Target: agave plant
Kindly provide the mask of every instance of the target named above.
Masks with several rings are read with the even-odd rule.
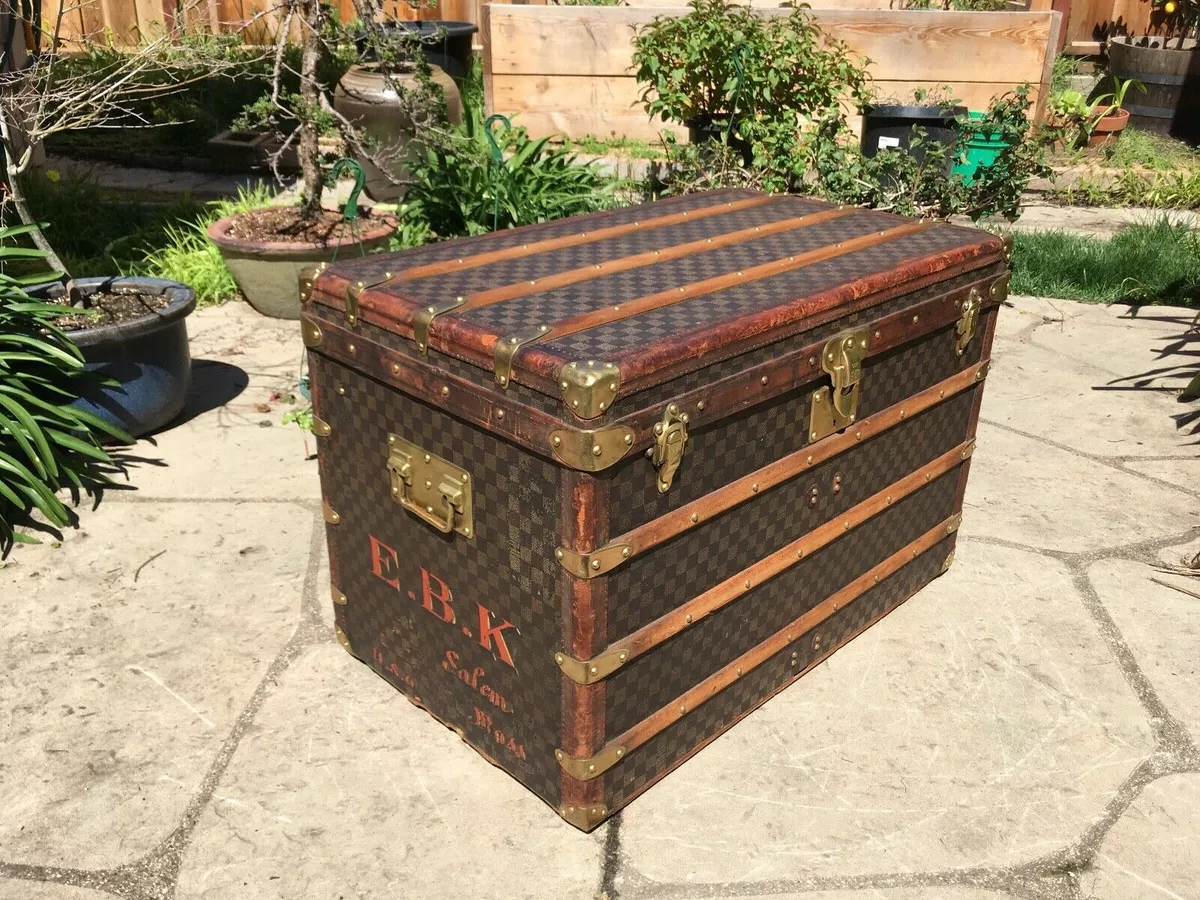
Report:
[[[100,444],[102,435],[132,443],[130,436],[73,403],[104,379],[84,369],[81,351],[54,322],[65,313],[63,306],[31,299],[23,285],[48,279],[45,274],[17,277],[4,272],[15,262],[44,258],[42,251],[6,245],[14,238],[31,230],[32,226],[0,229],[0,552],[5,552],[15,543],[37,543],[36,539],[15,529],[36,509],[54,527],[67,527],[71,516],[57,493],[66,488],[77,503],[81,492],[91,493],[109,482],[114,462]]]

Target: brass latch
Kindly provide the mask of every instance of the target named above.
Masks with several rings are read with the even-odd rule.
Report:
[[[671,403],[665,410],[662,421],[654,425],[656,440],[650,451],[651,460],[658,470],[657,486],[660,493],[665,493],[670,487],[682,461],[685,446],[688,439],[687,430],[688,414],[680,414],[678,404]]]
[[[394,277],[392,272],[385,272],[383,278],[373,282],[367,283],[360,280],[349,285],[346,290],[344,310],[344,316],[347,326],[353,328],[358,324],[359,302],[363,292],[381,286]]]
[[[387,466],[390,472],[392,495],[405,509],[443,533],[457,532],[468,538],[473,538],[473,512],[470,476],[466,471],[394,434],[389,436],[389,454]]]
[[[822,352],[822,368],[831,376],[832,386],[819,388],[812,396],[810,420],[810,441],[817,441],[854,423],[857,417],[863,361],[867,354],[869,345],[869,330],[864,328],[840,334],[828,341]]]
[[[959,319],[956,326],[956,351],[958,355],[962,356],[976,333],[982,301],[978,288],[971,288],[968,298],[964,301]]]

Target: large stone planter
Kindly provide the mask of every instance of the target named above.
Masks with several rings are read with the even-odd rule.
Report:
[[[148,294],[165,295],[170,301],[168,306],[130,321],[105,326],[66,332],[83,353],[86,369],[103,374],[115,383],[100,386],[73,404],[100,417],[136,437],[158,430],[176,418],[184,409],[190,384],[191,360],[185,318],[195,309],[195,292],[188,286],[168,280],[140,277],[76,279],[75,284],[84,294],[126,288]],[[58,299],[66,289],[59,282],[32,289],[31,294],[44,299]]]
[[[1195,143],[1200,141],[1200,55],[1195,39],[1165,41],[1162,37],[1118,37],[1111,38],[1108,49],[1110,74],[1115,78],[1140,80],[1146,87],[1146,92],[1131,91],[1126,95],[1124,107],[1130,114],[1130,121],[1136,128],[1169,136]]]
[[[360,234],[358,238],[347,238],[335,243],[292,242],[248,240],[230,235],[230,229],[239,216],[232,216],[214,222],[208,229],[208,237],[217,245],[241,292],[258,312],[275,318],[299,319],[301,309],[298,288],[299,273],[305,266],[337,259],[358,256],[386,246],[397,226],[396,219],[387,216],[363,217],[360,221]]]

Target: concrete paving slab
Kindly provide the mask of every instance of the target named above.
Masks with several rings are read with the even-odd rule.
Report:
[[[733,885],[728,891],[708,892],[701,894],[681,895],[679,900],[709,900],[714,897],[737,897],[743,900],[1002,900],[1013,895],[992,890],[974,889],[956,885],[952,887],[912,887],[822,890],[761,894],[746,894]]]
[[[187,408],[174,425],[120,454],[130,467],[128,482],[136,488],[139,497],[170,497],[319,500],[314,438],[292,424],[282,425],[282,417],[287,411],[308,405],[297,389],[301,371],[301,349],[297,323],[264,317],[243,302],[235,300],[222,306],[197,310],[188,321],[193,360],[193,385]],[[236,460],[254,460],[254,465],[238,465]],[[286,402],[287,395],[295,395],[295,402]]]
[[[65,860],[82,867],[113,867],[147,852],[172,831],[254,686],[295,627],[312,528],[312,512],[283,504],[219,504],[107,502],[88,514],[81,530],[68,532],[61,548],[46,544],[16,549],[2,573],[9,608],[0,622],[0,733],[5,751],[0,757],[0,854],[7,863],[53,865]]]
[[[1154,748],[1137,701],[1074,590],[1066,567],[1037,554],[963,540],[950,572],[723,736],[624,811],[621,846],[630,867],[652,882],[741,882],[780,879],[796,874],[831,877],[1008,865],[1066,844],[1087,827],[1135,765]]]
[[[1143,672],[1167,707],[1194,736],[1200,737],[1200,624],[1200,600],[1152,581],[1157,578],[1200,594],[1200,579],[1162,574],[1146,563],[1114,559],[1100,561],[1089,568],[1087,576],[1120,631]]]
[[[985,393],[984,419],[981,423],[966,496],[963,528],[966,533],[1057,551],[1075,553],[1170,536],[1200,523],[1200,511],[1194,495],[1173,489],[1071,451],[1013,431],[991,422]],[[1054,439],[1067,437],[1055,431]]]
[[[604,831],[583,836],[510,778],[494,769],[451,731],[414,706],[334,643],[312,648],[294,662],[258,716],[224,778],[220,797],[201,820],[180,874],[177,900],[226,900],[313,897],[462,897],[474,900],[520,900],[549,897],[588,900],[597,892]]]
[[[1083,885],[1087,896],[1096,900],[1188,900],[1200,896],[1200,774],[1167,776],[1148,785],[1113,829],[1098,852],[1095,875],[1085,876]]]
[[[12,880],[0,878],[0,900],[111,900],[111,894],[89,889],[60,884],[31,882],[23,880]]]
[[[1028,434],[1045,435],[1052,420],[1054,440],[1070,448],[1098,456],[1115,457],[1135,455],[1178,455],[1189,437],[1171,427],[1180,407],[1172,392],[1142,388],[1125,383],[1112,367],[1119,364],[1115,354],[1107,356],[1104,369],[1035,344],[1043,333],[1056,329],[1055,325],[1036,330],[1030,342],[1015,342],[995,352],[982,414],[988,420]],[[1144,359],[1125,368],[1125,372],[1144,372],[1150,362]]]

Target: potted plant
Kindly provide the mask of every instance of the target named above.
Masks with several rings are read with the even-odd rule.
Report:
[[[687,126],[692,141],[723,141],[742,154],[745,163],[773,167],[764,186],[771,190],[793,187],[804,174],[794,167],[802,124],[837,114],[839,101],[843,98],[862,103],[867,97],[865,62],[854,55],[844,43],[825,37],[804,7],[795,7],[786,15],[766,15],[726,0],[691,0],[687,16],[658,16],[635,34],[633,61],[641,88],[641,100],[648,114]]]
[[[327,7],[319,0],[283,0],[283,18],[275,44],[275,75],[271,94],[249,108],[239,125],[263,124],[277,130],[291,127],[274,156],[276,161],[296,144],[302,176],[302,199],[298,206],[275,206],[237,214],[213,222],[207,234],[218,247],[246,299],[262,313],[281,318],[299,318],[300,304],[297,286],[300,271],[308,265],[348,255],[364,254],[387,246],[397,227],[395,216],[374,214],[352,217],[324,210],[322,201],[328,174],[320,158],[319,140],[323,128],[336,128],[356,154],[375,163],[382,173],[391,169],[389,161],[380,159],[352,122],[336,111],[329,98],[332,86],[321,82],[320,69],[323,58],[346,38]],[[299,22],[302,39],[298,94],[285,91],[283,80],[287,38],[293,21]],[[371,12],[364,4],[359,12]]]
[[[1110,38],[1107,48],[1110,74],[1117,80],[1135,79],[1144,83],[1146,96],[1128,108],[1130,119],[1139,129],[1162,134],[1193,142],[1200,140],[1200,55],[1197,51],[1197,39],[1200,35],[1200,0],[1142,0],[1152,4],[1151,26],[1155,33],[1141,36],[1117,35]]]
[[[881,150],[894,149],[914,155],[919,163],[930,144],[936,144],[948,150],[952,149],[957,139],[958,120],[968,114],[968,109],[949,97],[948,89],[944,88],[931,92],[924,88],[916,88],[911,103],[892,100],[880,100],[864,105],[861,110],[863,118],[861,141],[861,150],[866,157],[872,157]],[[953,162],[952,154],[945,153],[945,163],[948,171]],[[923,137],[920,141],[913,140],[916,135]]]
[[[59,49],[58,36],[70,7],[62,5],[48,32],[47,47],[33,46],[27,63],[19,70],[0,73],[0,137],[6,172],[5,199],[26,225],[5,235],[30,239],[36,248],[9,247],[5,255],[7,277],[13,278],[15,260],[41,259],[53,270],[53,278],[33,276],[43,284],[29,292],[57,311],[49,324],[74,342],[85,369],[99,374],[73,402],[89,421],[106,422],[125,438],[156,430],[175,418],[184,407],[190,379],[190,355],[184,319],[195,306],[195,293],[185,284],[135,276],[74,279],[46,237],[26,201],[23,181],[43,141],[53,135],[82,128],[120,127],[138,119],[137,106],[155,97],[168,96],[195,81],[236,70],[220,43],[197,42],[186,47],[175,46],[172,34],[164,34],[123,54],[104,54],[102,65],[81,73]],[[32,3],[33,22],[40,22],[40,1]],[[29,33],[36,37],[43,32],[30,25]],[[181,13],[194,4],[181,4]]]
[[[1147,90],[1145,85],[1135,79],[1120,79],[1113,77],[1113,91],[1093,99],[1093,115],[1086,146],[1095,147],[1114,143],[1128,124],[1130,117],[1129,111],[1124,108],[1125,95],[1131,86],[1136,86],[1143,94]]]
[[[68,526],[71,515],[57,494],[64,489],[71,490],[77,503],[82,492],[92,493],[107,484],[114,464],[100,442],[105,438],[129,442],[130,436],[77,402],[76,397],[93,395],[102,385],[102,378],[86,368],[79,348],[58,325],[64,312],[60,305],[39,302],[28,295],[17,278],[0,273],[0,555],[7,553],[13,543],[36,543],[36,539],[16,529],[37,509],[52,529]],[[39,252],[6,245],[26,232],[28,227],[0,229],[0,264],[39,256]]]

